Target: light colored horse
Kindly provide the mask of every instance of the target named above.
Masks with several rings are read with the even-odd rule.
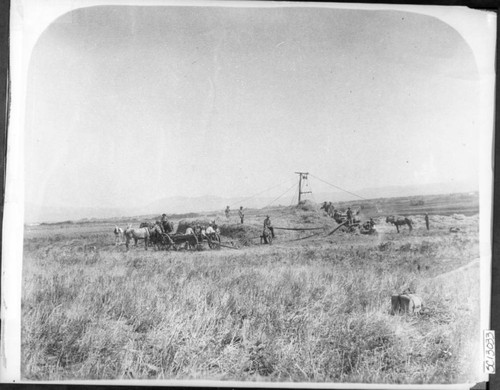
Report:
[[[123,243],[124,239],[124,233],[123,229],[115,225],[114,231],[115,237],[115,246],[121,245]]]
[[[147,228],[141,228],[135,229],[131,227],[131,225],[130,224],[126,230],[125,230],[124,234],[125,234],[127,250],[129,248],[129,244],[132,239],[135,241],[135,246],[137,246],[138,240],[142,240],[142,238],[145,242],[145,248],[147,251],[150,237],[149,229]]]
[[[391,215],[386,218],[386,223],[391,223],[396,226],[398,234],[399,232],[399,226],[406,225],[408,225],[410,233],[412,230],[412,223],[411,219],[407,218],[408,217],[396,216]]]

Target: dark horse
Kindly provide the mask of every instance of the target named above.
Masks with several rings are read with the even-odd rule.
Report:
[[[159,248],[162,243],[162,231],[159,225],[156,224],[151,227],[148,227],[149,231],[150,239],[150,244],[155,247]]]
[[[399,232],[399,226],[406,225],[408,225],[410,232],[412,231],[412,220],[406,217],[396,216],[391,215],[386,218],[386,223],[391,223],[396,226],[398,234]]]

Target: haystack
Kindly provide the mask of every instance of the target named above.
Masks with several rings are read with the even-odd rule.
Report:
[[[247,246],[252,244],[253,240],[259,238],[262,232],[262,229],[255,226],[240,224],[224,224],[219,226],[220,232],[222,237],[232,240],[237,241],[243,245]]]
[[[195,226],[199,225],[203,227],[210,225],[208,224],[212,222],[212,220],[205,218],[187,218],[179,221],[176,232],[178,234],[185,234],[187,228],[190,227],[194,228]]]
[[[319,211],[319,206],[315,203],[309,200],[303,200],[295,207],[298,209],[305,211]]]

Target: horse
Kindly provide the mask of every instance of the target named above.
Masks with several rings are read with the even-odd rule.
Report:
[[[406,225],[408,225],[410,233],[412,230],[412,220],[406,217],[396,216],[391,215],[386,218],[386,223],[391,223],[396,226],[398,234],[399,232],[399,226]]]
[[[155,224],[151,222],[142,222],[139,227],[142,228],[146,228],[150,229],[154,227]]]
[[[148,228],[150,237],[150,241],[151,245],[159,247],[163,242],[163,236],[162,238],[163,233],[159,225],[156,224],[151,227]]]
[[[116,224],[114,229],[115,239],[115,246],[121,245],[124,239],[124,232],[122,228],[119,228]]]
[[[133,238],[135,242],[135,246],[137,246],[138,240],[144,239],[145,243],[145,247],[146,251],[148,249],[148,245],[150,238],[149,229],[144,227],[142,228],[136,229],[132,228],[129,224],[129,227],[126,229],[124,233],[126,238],[126,244],[127,250],[129,247],[129,243]]]

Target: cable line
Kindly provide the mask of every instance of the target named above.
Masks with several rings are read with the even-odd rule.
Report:
[[[370,200],[354,193],[344,189],[340,187],[330,183],[314,175],[310,174],[313,177],[323,182],[324,183],[329,185],[335,188],[350,194],[355,196],[361,199],[366,200]]]
[[[292,195],[291,201],[290,202],[290,206],[293,206],[296,202],[296,192],[295,194],[296,190]],[[297,187],[298,189],[298,185],[297,183]]]
[[[295,182],[294,185],[286,190],[285,192],[272,201],[267,205],[264,208],[268,207],[277,200],[279,199],[287,193],[296,186]]]
[[[314,203],[317,203],[316,198],[315,198],[313,190],[311,185],[309,184],[308,183],[309,190],[310,188],[311,196],[312,198]]]
[[[280,186],[280,185],[287,184],[292,180],[296,180],[294,179],[289,179],[291,180],[284,181],[272,186],[272,187],[266,189],[249,197],[243,198],[239,200],[239,201],[229,205],[232,207],[245,201],[247,201],[257,196],[262,194],[267,191],[269,191]]]

